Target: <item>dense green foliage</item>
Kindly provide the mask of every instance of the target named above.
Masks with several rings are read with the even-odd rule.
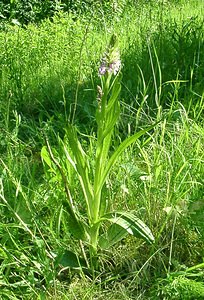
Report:
[[[1,1],[0,62],[0,256],[0,299],[154,299],[203,299],[204,289],[203,281],[204,235],[203,216],[204,212],[203,187],[204,136],[203,121],[204,95],[204,21],[202,12],[204,4],[200,1],[95,1],[89,10],[90,1]],[[110,150],[110,157],[125,138],[159,121],[158,125],[140,138],[119,156],[110,173],[103,188],[104,203],[108,203],[110,210],[129,210],[146,223],[156,239],[154,245],[148,245],[140,239],[126,236],[118,245],[107,250],[99,249],[99,259],[100,267],[95,278],[88,272],[83,273],[78,266],[86,264],[88,249],[71,234],[68,210],[64,204],[66,200],[63,183],[53,176],[49,168],[43,165],[40,155],[41,150],[48,140],[57,162],[64,163],[64,155],[57,141],[69,144],[64,136],[69,124],[74,125],[90,166],[93,168],[97,130],[95,114],[98,101],[97,87],[100,83],[98,70],[102,56],[112,33],[117,33],[122,63],[122,72],[120,100],[121,115],[116,125]],[[80,187],[80,178],[65,163],[64,168],[75,204],[86,221],[83,191]],[[101,230],[106,231],[106,222]],[[73,256],[71,250],[80,255]]]
[[[7,21],[17,22],[20,24],[27,24],[30,22],[37,22],[41,21],[46,18],[51,18],[55,14],[61,12],[72,12],[78,16],[82,14],[84,15],[89,13],[90,15],[94,8],[101,9],[107,14],[114,10],[118,10],[115,7],[119,5],[119,1],[99,0],[42,0],[5,0],[0,2],[0,13],[1,21]],[[120,6],[125,4],[125,1],[120,1]]]

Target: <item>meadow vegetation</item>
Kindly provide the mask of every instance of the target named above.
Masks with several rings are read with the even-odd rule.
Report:
[[[41,1],[35,0],[31,9],[28,1],[25,9],[24,1],[6,1],[6,6],[0,3],[0,175],[0,299],[71,299],[169,299],[204,299],[204,232],[203,217],[204,213],[203,184],[204,138],[203,119],[204,97],[204,3],[198,0],[178,1],[157,0],[153,1],[75,1],[75,6],[69,1]],[[140,234],[114,236],[114,242],[107,250],[99,246],[90,248],[76,229],[85,223],[93,225],[85,213],[84,187],[82,177],[87,179],[85,169],[95,170],[98,152],[104,157],[104,168],[112,156],[126,139],[133,137],[138,137],[121,151],[101,187],[102,200],[108,211],[125,212],[125,222],[135,229],[130,212],[149,227]],[[100,135],[99,117],[96,112],[100,107],[100,85],[104,94],[106,85],[98,72],[104,53],[112,35],[117,35],[117,46],[120,51],[121,71],[111,77],[117,86],[109,98],[114,98],[116,113],[107,118],[111,125],[111,133],[108,144],[101,152],[97,139]],[[66,183],[81,221],[70,221],[70,207],[67,201]],[[109,233],[107,218],[98,233]],[[88,172],[89,180],[101,184],[100,175],[96,181],[93,173]],[[144,239],[145,232],[153,239],[150,232],[154,235],[154,243],[147,244],[148,238]],[[116,99],[120,104],[120,115],[117,109]],[[60,171],[65,175],[67,182],[63,181]],[[100,174],[105,175],[99,162]],[[112,227],[111,235],[119,228]]]

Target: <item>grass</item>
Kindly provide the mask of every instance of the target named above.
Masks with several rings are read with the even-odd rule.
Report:
[[[0,109],[1,118],[0,125],[0,171],[0,209],[1,213],[0,228],[0,298],[5,299],[176,299],[203,299],[203,271],[201,266],[190,274],[173,276],[173,274],[202,263],[204,230],[202,222],[204,209],[203,200],[203,148],[204,142],[203,119],[203,94],[204,51],[202,1],[189,1],[176,2],[160,1],[156,4],[121,5],[110,19],[101,10],[74,20],[72,14],[55,16],[52,22],[46,19],[39,25],[30,24],[25,28],[8,25],[0,33],[0,94],[1,98]],[[102,267],[99,275],[93,280],[86,275],[82,275],[76,270],[72,271],[66,268],[66,262],[59,264],[55,258],[63,253],[63,249],[80,251],[80,247],[70,235],[66,212],[61,205],[65,197],[62,186],[54,181],[44,172],[40,156],[40,151],[47,135],[53,147],[57,147],[56,140],[58,133],[62,138],[67,122],[73,122],[85,135],[91,131],[95,132],[95,111],[96,87],[99,81],[97,72],[101,56],[113,31],[118,35],[123,64],[123,75],[121,97],[122,114],[116,129],[115,147],[127,136],[147,125],[161,119],[156,128],[123,153],[111,173],[104,191],[113,209],[126,209],[134,211],[153,231],[156,241],[154,245],[148,246],[138,238],[126,237],[118,246],[100,254]],[[83,210],[83,198],[77,179],[73,177],[72,190],[79,206]],[[88,147],[88,140],[85,136],[84,147]],[[90,164],[93,159],[90,152]]]

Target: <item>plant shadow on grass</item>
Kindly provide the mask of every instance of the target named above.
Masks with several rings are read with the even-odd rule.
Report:
[[[148,96],[146,102],[146,108],[152,110],[156,109],[155,96],[159,92],[159,103],[163,108],[170,107],[175,98],[188,108],[190,98],[195,104],[199,98],[195,95],[202,95],[204,79],[204,42],[203,31],[204,23],[196,18],[191,18],[180,26],[176,23],[172,22],[153,35],[148,43],[146,36],[142,38],[143,43],[140,52],[136,41],[123,51],[122,56],[123,67],[122,72],[123,74],[121,98],[124,102],[136,108],[140,105],[142,97],[146,94]],[[26,89],[22,89],[23,83],[19,82],[19,78],[14,76],[11,80],[13,86],[16,90],[13,97],[13,104],[10,110],[16,109],[26,120],[32,119],[39,128],[39,120],[44,123],[48,120],[53,119],[53,125],[56,130],[62,131],[64,124],[73,118],[73,110],[75,122],[83,128],[89,129],[93,128],[94,124],[97,92],[96,93],[96,86],[101,83],[96,70],[90,76],[90,80],[86,74],[86,79],[76,84],[77,80],[76,78],[71,82],[67,82],[64,70],[57,70],[58,74],[62,74],[61,79],[57,74],[43,78],[33,85],[28,83]],[[26,132],[24,127],[24,135],[22,132],[22,139]],[[169,81],[175,81],[170,83],[165,83]],[[176,84],[176,80],[181,82]],[[143,82],[142,75],[145,77]]]

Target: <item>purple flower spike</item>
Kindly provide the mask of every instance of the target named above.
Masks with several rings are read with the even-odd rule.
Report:
[[[116,35],[113,34],[108,48],[103,58],[102,59],[101,64],[99,68],[99,76],[102,76],[106,74],[107,73],[117,75],[117,74],[120,70],[121,66],[120,54],[118,49],[117,46],[117,42]]]

